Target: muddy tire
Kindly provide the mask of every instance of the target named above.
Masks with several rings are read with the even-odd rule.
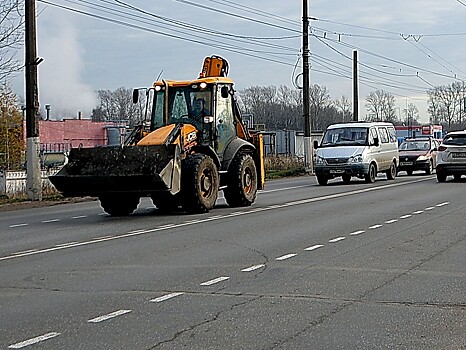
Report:
[[[365,181],[367,183],[374,183],[376,178],[377,172],[376,167],[374,163],[371,163],[369,166],[368,173],[364,175]]]
[[[208,156],[201,154],[194,154],[185,159],[182,165],[181,191],[182,205],[183,209],[189,213],[202,213],[207,212],[213,208],[216,202],[218,196],[219,182],[219,176],[217,168],[213,160]]]
[[[227,186],[224,190],[224,197],[229,206],[234,207],[241,207],[250,206],[255,200],[257,194],[258,182],[257,170],[253,158],[248,154],[238,154],[234,159],[231,164],[228,171]]]
[[[112,216],[126,216],[134,212],[139,204],[140,200],[139,196],[129,195],[125,195],[105,195],[99,196],[100,204],[104,211]]]
[[[168,213],[178,210],[181,204],[180,199],[178,193],[177,195],[173,195],[169,193],[161,193],[159,194],[155,194],[151,196],[152,201],[153,203],[161,212]]]

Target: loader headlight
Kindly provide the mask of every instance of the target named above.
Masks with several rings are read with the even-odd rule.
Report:
[[[157,85],[156,87],[155,85],[155,91],[157,91],[157,92],[162,90],[162,86]]]
[[[201,89],[205,89],[207,87],[207,83],[203,82],[201,84],[200,82],[200,87]]]

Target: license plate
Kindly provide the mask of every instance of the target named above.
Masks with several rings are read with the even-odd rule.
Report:
[[[346,172],[343,170],[330,170],[329,172],[332,174],[342,174]]]
[[[413,164],[412,162],[400,162],[400,166],[409,166]]]
[[[466,158],[466,152],[453,152],[455,153],[451,153],[453,159],[454,158]]]

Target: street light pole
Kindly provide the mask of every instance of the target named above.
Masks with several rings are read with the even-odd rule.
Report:
[[[309,95],[310,88],[309,65],[309,27],[308,4],[308,0],[303,0],[303,39],[302,41],[303,45],[302,49],[303,65],[303,115],[305,123],[304,136],[304,150],[305,170],[310,173],[313,173],[313,164],[311,136],[310,110]]]
[[[36,38],[36,21],[35,0],[26,0],[25,5],[25,68],[26,100],[26,116],[27,166],[27,177],[26,181],[27,193],[29,200],[38,201],[42,200],[41,176],[40,172],[39,157],[40,146],[39,137],[39,125],[38,121],[39,113],[38,90],[37,65],[42,61],[37,57]]]

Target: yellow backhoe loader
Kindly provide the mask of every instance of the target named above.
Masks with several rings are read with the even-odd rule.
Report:
[[[144,91],[146,98],[146,119],[127,136],[123,146],[106,146],[90,148],[75,148],[70,151],[68,163],[55,175],[50,177],[51,181],[64,196],[94,196],[99,198],[102,208],[108,213],[115,216],[130,215],[137,207],[142,196],[150,196],[156,207],[164,211],[184,210],[189,213],[200,213],[209,211],[215,205],[219,190],[223,190],[225,200],[232,207],[249,206],[255,201],[257,190],[264,187],[264,156],[262,135],[248,130],[243,123],[237,105],[232,81],[228,76],[228,62],[219,56],[206,57],[198,79],[186,81],[161,80],[155,82],[151,88],[134,89],[133,102],[137,103]]]

